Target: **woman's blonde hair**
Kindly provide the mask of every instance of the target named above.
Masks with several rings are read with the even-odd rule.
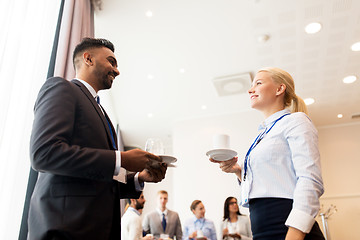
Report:
[[[274,82],[278,83],[279,84],[284,84],[286,87],[284,98],[284,103],[285,107],[291,107],[291,111],[294,112],[303,112],[307,114],[308,114],[308,111],[305,103],[302,98],[296,95],[295,92],[295,86],[294,81],[291,75],[287,72],[279,68],[271,67],[267,67],[259,70],[258,69],[258,73],[261,72],[265,72],[269,73]]]

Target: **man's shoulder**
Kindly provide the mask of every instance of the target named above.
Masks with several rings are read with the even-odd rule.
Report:
[[[55,83],[69,83],[71,82],[61,77],[51,77],[47,79],[46,82]]]
[[[133,219],[142,218],[134,212],[130,210],[128,210],[123,214],[122,219]]]
[[[152,211],[146,214],[145,217],[149,217],[147,218],[153,217],[157,215],[158,215],[160,214],[156,211],[158,210],[153,210],[155,211]]]
[[[178,215],[179,214],[175,211],[168,209],[166,210],[168,210],[168,214]]]
[[[47,89],[54,87],[57,87],[54,89],[63,88],[71,88],[75,86],[76,85],[72,82],[65,79],[61,77],[49,77],[45,82],[43,86],[43,88],[45,87]]]

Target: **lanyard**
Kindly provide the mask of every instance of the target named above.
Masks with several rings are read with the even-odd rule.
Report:
[[[205,222],[205,219],[203,218],[199,219],[196,219],[195,223],[195,227],[196,230],[202,230],[204,226]],[[196,223],[200,223],[198,224],[196,224]],[[204,221],[201,221],[202,220]],[[199,229],[198,228],[199,226]]]
[[[245,157],[244,168],[244,179],[243,179],[245,182],[246,178],[248,161],[250,161],[249,158],[249,156],[251,152],[256,146],[266,135],[273,127],[277,122],[287,115],[291,114],[289,113],[283,115],[274,121],[274,122],[268,130],[266,129],[257,136],[257,137],[250,147]]]

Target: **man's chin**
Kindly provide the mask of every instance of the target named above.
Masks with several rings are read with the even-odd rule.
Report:
[[[109,81],[104,82],[104,88],[102,89],[110,89],[112,86],[113,80],[107,80]]]

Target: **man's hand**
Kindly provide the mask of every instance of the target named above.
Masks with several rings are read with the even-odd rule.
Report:
[[[214,163],[219,163],[219,165],[222,171],[229,173],[235,173],[240,180],[241,178],[241,168],[239,164],[237,163],[238,159],[239,158],[235,157],[231,159],[226,161],[217,161],[213,159],[210,158],[209,160]]]
[[[136,172],[140,172],[150,165],[152,161],[156,161],[160,162],[161,161],[160,157],[157,156],[145,151],[138,149],[135,149],[127,151],[121,152],[121,167],[122,167],[129,171]]]
[[[155,167],[147,166],[147,168],[140,172],[138,176],[139,181],[146,182],[152,182],[156,183],[162,181],[165,177],[167,167],[166,163],[162,163]]]
[[[303,232],[295,228],[291,227],[289,227],[285,240],[303,240],[305,238],[306,234]]]

